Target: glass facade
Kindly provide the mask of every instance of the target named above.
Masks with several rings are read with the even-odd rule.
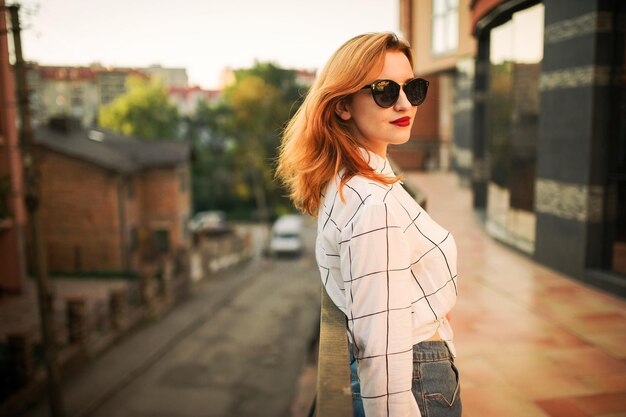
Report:
[[[624,73],[626,66],[626,34],[622,31],[615,34],[613,51],[614,57],[614,68],[611,89],[612,95],[611,99],[613,113],[611,117],[611,123],[609,149],[609,186],[613,195],[609,199],[609,210],[614,216],[614,221],[610,218],[606,225],[606,233],[608,237],[611,261],[609,267],[612,271],[626,276],[626,86],[618,74]],[[620,3],[622,17],[626,10],[626,5]]]
[[[524,10],[514,13],[510,20],[490,30],[489,81],[486,114],[487,155],[490,165],[490,181],[502,190],[508,191],[508,208],[533,212],[540,97],[539,88],[540,70],[543,52],[544,5],[539,4]]]

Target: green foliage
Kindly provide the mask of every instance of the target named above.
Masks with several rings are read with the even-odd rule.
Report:
[[[247,77],[254,76],[261,78],[266,83],[273,86],[279,90],[283,98],[285,103],[289,105],[290,109],[290,115],[293,115],[301,103],[306,91],[306,89],[296,83],[296,71],[289,69],[281,68],[272,63],[264,63],[256,62],[252,68],[239,70],[235,72],[236,85]]]
[[[232,213],[252,212],[256,208],[257,218],[268,219],[278,211],[284,211],[291,205],[284,196],[286,192],[278,187],[273,180],[273,171],[282,129],[300,104],[304,91],[296,82],[295,71],[280,68],[271,63],[256,63],[254,67],[236,71],[234,84],[225,89],[221,103],[213,106],[206,104],[199,105],[195,115],[188,121],[188,138],[194,145],[196,160],[193,167],[194,187],[194,211],[216,209]]]
[[[212,106],[205,102],[200,102],[194,115],[186,119],[187,127],[186,140],[190,141],[194,150],[194,160],[192,164],[192,189],[194,212],[205,210],[223,210],[229,213],[241,206],[248,206],[248,201],[239,199],[235,191],[235,185],[238,174],[234,169],[233,152],[232,153],[233,140],[229,138],[224,128],[231,116],[231,110],[224,101]]]
[[[296,83],[296,71],[278,67],[274,63],[256,63],[253,67],[235,71],[235,82],[224,91],[221,101],[216,104],[200,103],[192,116],[180,116],[175,106],[168,101],[167,93],[160,83],[139,78],[128,78],[129,92],[100,109],[99,126],[127,135],[150,139],[172,139],[180,136],[192,145],[194,157],[192,164],[192,190],[194,211],[207,210],[222,210],[239,218],[251,217],[251,213],[256,212],[256,218],[267,219],[279,212],[289,211],[290,203],[284,196],[286,192],[275,185],[273,171],[282,129],[299,106],[306,89]]]
[[[125,135],[138,137],[146,139],[172,139],[176,137],[179,123],[179,115],[176,107],[170,103],[164,87],[157,81],[149,81],[136,77],[129,77],[128,82],[129,90],[127,94],[119,97],[108,105],[101,108],[99,114],[99,126]]]

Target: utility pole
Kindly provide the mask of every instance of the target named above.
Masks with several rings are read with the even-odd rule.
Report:
[[[11,20],[11,29],[14,45],[18,108],[21,122],[19,132],[23,158],[25,195],[25,204],[29,217],[28,225],[34,252],[36,281],[37,281],[42,340],[48,383],[48,392],[50,412],[51,417],[64,417],[65,415],[60,386],[60,377],[57,362],[57,352],[52,311],[52,299],[49,283],[47,260],[41,225],[40,200],[40,177],[39,156],[36,151],[30,114],[29,97],[26,75],[26,68],[22,53],[19,16],[19,5],[7,6]]]

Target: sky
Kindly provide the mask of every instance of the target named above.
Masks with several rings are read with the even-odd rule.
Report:
[[[19,0],[22,7],[22,45],[25,59],[44,65],[88,65],[96,61],[104,65],[141,67],[157,64],[167,67],[185,67],[191,85],[199,85],[205,88],[216,88],[219,83],[219,75],[224,67],[243,68],[253,65],[255,60],[272,62],[287,68],[319,69],[339,46],[350,38],[362,33],[377,31],[399,31],[398,0],[179,0],[172,2],[158,2],[153,0]]]

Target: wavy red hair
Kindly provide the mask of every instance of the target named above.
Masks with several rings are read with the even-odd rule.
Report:
[[[365,85],[375,81],[375,77],[382,71],[385,55],[388,51],[398,51],[404,53],[413,67],[413,60],[410,46],[390,32],[364,34],[354,37],[341,46],[331,57],[318,76],[299,109],[289,122],[283,133],[279,154],[276,177],[282,181],[289,191],[289,196],[299,210],[316,216],[321,202],[323,192],[329,182],[343,170],[339,188],[340,197],[343,201],[342,187],[351,177],[359,175],[387,185],[398,181],[400,177],[390,178],[375,172],[363,158],[359,148],[364,146],[350,132],[348,123],[340,119],[336,112],[337,107],[352,94],[356,93]]]

